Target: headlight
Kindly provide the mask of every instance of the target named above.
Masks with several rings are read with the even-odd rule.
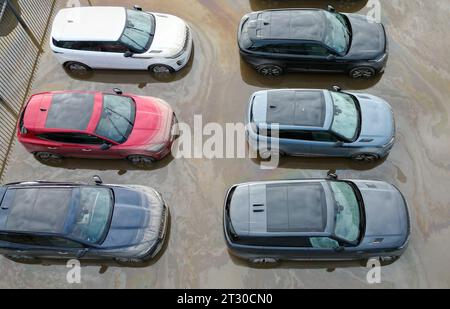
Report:
[[[166,146],[165,142],[164,144],[156,144],[151,146],[148,150],[149,151],[157,153],[163,150]]]

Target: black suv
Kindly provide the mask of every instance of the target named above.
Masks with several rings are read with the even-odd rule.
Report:
[[[0,253],[15,261],[22,262],[32,262],[41,259],[70,259],[111,260],[128,265],[134,265],[146,262],[155,257],[162,248],[167,233],[169,210],[160,194],[152,188],[141,186],[127,186],[103,185],[100,177],[95,177],[95,185],[65,183],[33,182],[11,184],[0,187]]]
[[[314,9],[284,9],[255,12],[244,16],[239,27],[238,40],[241,54],[245,61],[255,67],[260,74],[268,76],[278,76],[287,71],[345,72],[353,78],[369,78],[384,71],[388,58],[388,44],[385,29],[383,25],[370,20],[365,16],[354,14],[343,14],[338,12],[330,6],[328,10]]]

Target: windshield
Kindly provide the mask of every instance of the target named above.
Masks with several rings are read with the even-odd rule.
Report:
[[[106,233],[113,206],[113,196],[111,190],[106,188],[92,187],[80,188],[78,207],[75,214],[75,224],[71,236],[76,239],[92,244],[97,244],[102,241]]]
[[[344,16],[338,13],[325,12],[328,22],[328,26],[329,28],[325,39],[325,43],[330,47],[335,50],[339,53],[343,53],[348,51],[350,45],[350,41],[351,33],[348,27]]]
[[[144,53],[149,49],[154,32],[154,28],[155,22],[153,15],[139,11],[135,10],[127,10],[127,19],[125,28],[123,33],[119,41],[129,47],[131,51],[139,53]]]
[[[334,106],[334,117],[332,127],[332,131],[348,140],[354,140],[358,132],[359,126],[359,113],[357,105],[353,97],[345,93],[337,92],[331,92],[333,100]]]
[[[345,182],[331,182],[331,188],[333,192],[336,205],[335,206],[335,222],[336,220],[335,232],[336,236],[351,243],[355,242],[359,239],[361,218],[360,207],[355,193],[351,185]]]
[[[103,110],[102,115],[96,130],[96,134],[103,137],[121,144],[126,141],[131,133],[134,125],[136,109],[134,101],[129,97],[113,95],[105,95],[103,102]]]

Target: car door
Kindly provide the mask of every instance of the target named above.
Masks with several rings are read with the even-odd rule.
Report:
[[[340,157],[344,157],[348,155],[348,149],[347,144],[338,140],[334,135],[329,133],[330,132],[323,131],[319,132],[311,132],[312,136],[310,152],[311,155],[320,157],[323,156]]]
[[[77,242],[60,237],[54,236],[36,236],[34,240],[35,245],[31,246],[30,250],[33,256],[45,259],[77,259],[82,258],[85,253],[87,249],[81,244]]]
[[[42,258],[50,258],[48,259],[61,258],[68,259],[81,257],[85,251],[83,245],[57,237],[27,234],[11,233],[2,233],[0,236],[0,240],[3,244],[0,250],[2,254]]]
[[[279,135],[280,150],[290,155],[297,156],[303,156],[311,154],[311,136],[310,132],[299,130],[284,130],[280,130]]]
[[[266,48],[275,58],[282,62],[284,67],[289,71],[306,71],[310,70],[310,60],[308,56],[303,52],[302,45],[292,41],[287,43],[286,42],[268,45]]]
[[[52,133],[39,135],[41,138],[53,141],[57,144],[55,151],[66,157],[85,158],[116,158],[120,157],[119,153],[112,147],[107,150],[101,150],[102,146],[110,143],[96,136],[83,133],[60,132],[62,133]]]
[[[147,70],[149,64],[150,58],[140,54],[129,53],[129,48],[125,46],[119,42],[98,42],[99,48],[102,58],[99,63],[101,66],[101,68],[108,69],[136,70]]]
[[[342,72],[346,70],[345,60],[343,60],[341,56],[319,43],[314,42],[304,43],[301,50],[304,55],[308,58],[309,66],[310,71],[324,72]]]

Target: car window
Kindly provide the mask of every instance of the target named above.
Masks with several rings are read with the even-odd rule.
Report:
[[[310,238],[310,242],[313,248],[320,249],[334,249],[339,247],[339,243],[337,241],[327,237],[312,237],[314,238]]]
[[[124,143],[128,138],[131,133],[134,125],[136,109],[135,102],[129,97],[113,95],[105,95],[103,101],[103,109],[101,117],[96,129],[96,134],[98,135],[114,141],[120,144]]]
[[[113,199],[112,192],[109,188],[91,187],[80,188],[78,203],[78,207],[74,210],[74,214],[75,221],[72,226],[70,234],[72,238],[92,244],[97,244],[102,241],[108,228],[113,206]]]
[[[100,49],[102,52],[115,53],[124,53],[128,51],[128,48],[119,42],[102,42],[100,43],[99,44]]]
[[[154,34],[154,19],[153,15],[139,11],[135,10],[127,10],[127,19],[125,28],[121,37],[119,41],[127,46],[130,50],[138,53],[142,53],[148,50],[150,46],[152,38]]]
[[[314,141],[321,142],[337,142],[337,140],[333,135],[328,132],[313,132],[311,133]]]
[[[101,145],[106,142],[102,139],[91,135],[79,133],[51,133],[47,134],[41,134],[37,136],[42,139],[56,142],[73,144],[90,145]]]
[[[299,140],[312,141],[313,139],[311,132],[302,131],[296,130],[280,130],[279,134],[279,138],[284,139],[290,139]]]
[[[345,182],[331,182],[330,184],[333,192],[336,205],[335,206],[335,235],[349,242],[356,242],[359,238],[360,234],[361,212],[359,203],[354,190],[351,185]]]
[[[0,241],[3,241],[15,244],[33,246],[45,247],[66,248],[83,248],[83,245],[79,243],[63,238],[54,236],[29,235],[23,234],[0,234]]]
[[[65,49],[77,50],[84,51],[102,51],[98,42],[84,41],[58,41],[54,39],[53,40],[53,44],[57,47]]]
[[[350,95],[345,93],[339,92],[331,92],[333,100],[334,106],[334,117],[332,125],[332,131],[342,137],[349,140],[354,140],[358,132],[360,119],[358,118],[360,117],[357,105],[354,98]]]
[[[307,237],[297,236],[282,236],[278,237],[274,236],[264,237],[256,237],[252,236],[250,237],[238,237],[235,241],[236,243],[244,245],[262,246],[277,247],[291,247],[308,248],[312,247]]]

